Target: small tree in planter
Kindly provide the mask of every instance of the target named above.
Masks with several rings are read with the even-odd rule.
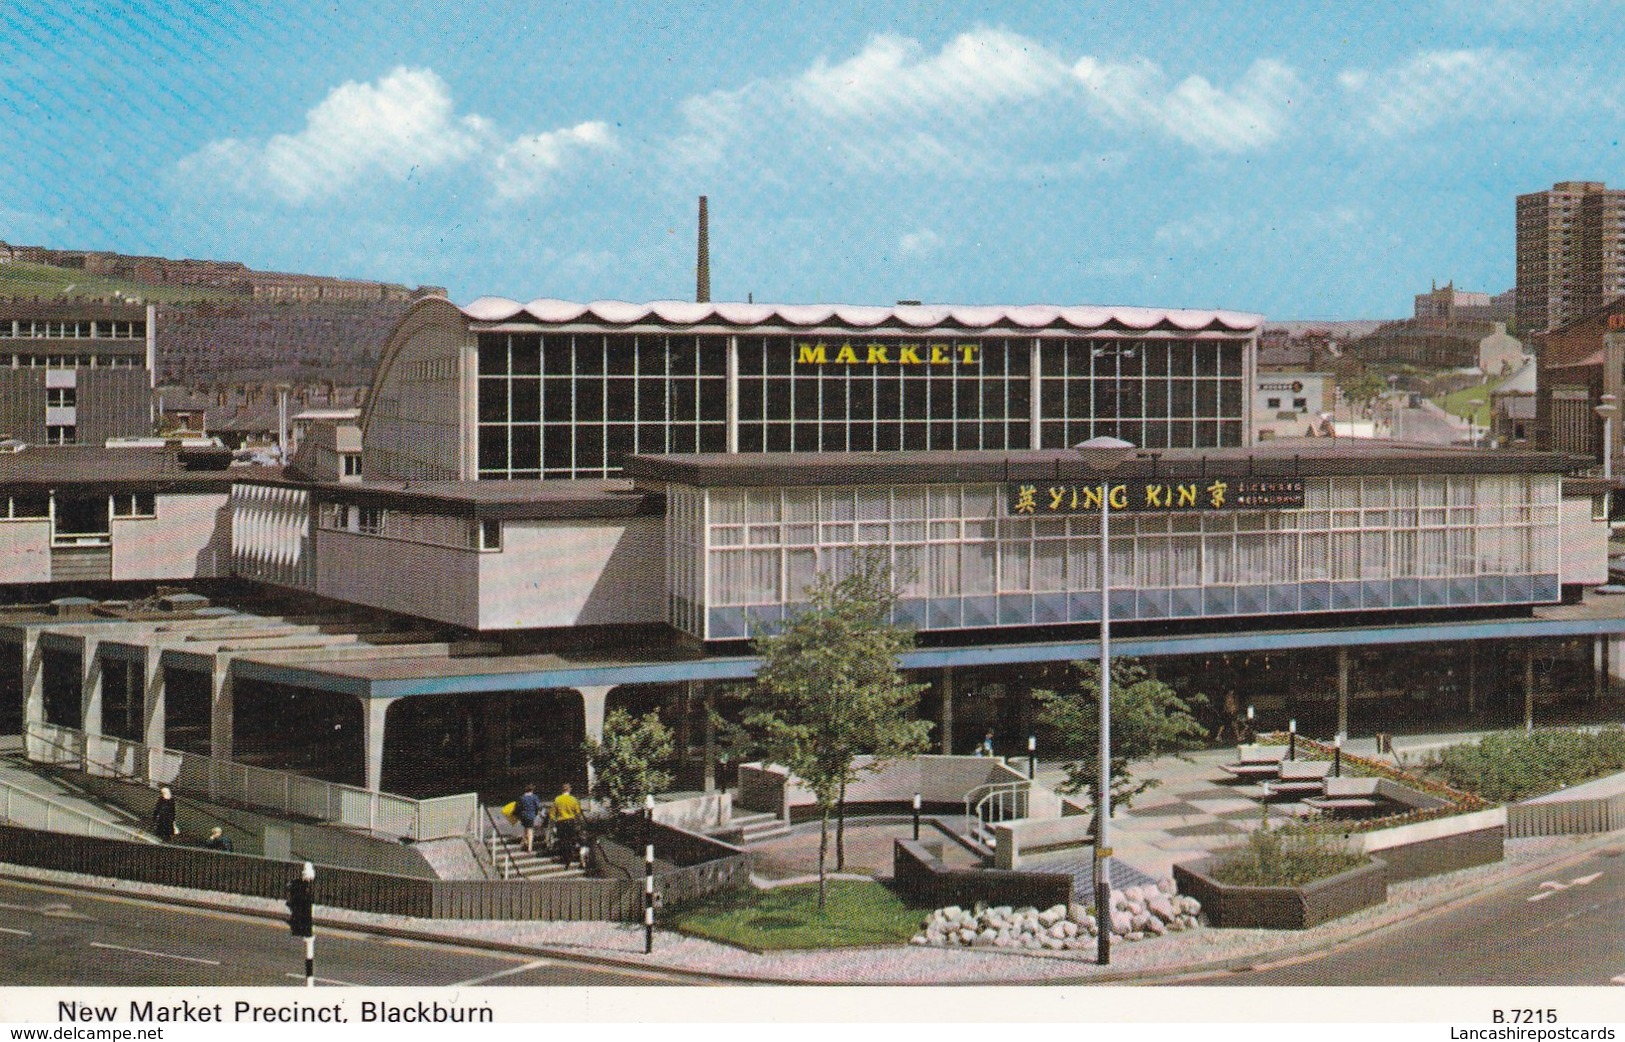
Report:
[[[925,750],[931,723],[912,719],[924,685],[906,681],[898,667],[898,654],[913,644],[913,634],[889,621],[894,598],[889,565],[875,557],[860,558],[851,572],[838,580],[823,572],[805,592],[809,604],[776,633],[755,642],[763,660],[748,698],[745,724],[763,753],[789,770],[814,793],[821,818],[819,861],[819,908],[825,907],[830,816],[840,814],[837,836],[837,870],[844,866],[844,805],[847,786],[859,777],[858,756],[870,754],[869,770]]]
[[[602,741],[589,735],[583,746],[596,777],[594,794],[611,813],[633,810],[640,806],[646,796],[670,788],[673,776],[656,765],[671,759],[674,748],[673,734],[652,711],[637,719],[624,710],[616,708],[605,717]]]
[[[1207,703],[1203,694],[1183,695],[1140,665],[1118,659],[1112,666],[1111,725],[1112,806],[1127,805],[1134,797],[1158,784],[1158,780],[1133,777],[1130,762],[1195,749],[1207,736],[1207,731],[1195,718],[1192,710]],[[1099,776],[1099,664],[1079,661],[1070,666],[1075,685],[1068,691],[1034,690],[1033,695],[1039,704],[1039,721],[1057,732],[1061,754],[1071,759],[1064,766],[1066,780],[1057,788],[1066,794],[1091,790]]]

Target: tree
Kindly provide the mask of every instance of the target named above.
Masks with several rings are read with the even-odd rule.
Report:
[[[860,560],[852,572],[838,581],[823,572],[807,590],[808,605],[777,633],[756,640],[763,661],[747,701],[745,723],[766,755],[790,771],[813,791],[821,818],[819,861],[819,908],[824,907],[830,814],[844,809],[845,791],[862,770],[876,770],[895,759],[925,750],[930,723],[912,718],[924,685],[906,682],[897,666],[898,653],[913,645],[913,633],[889,622],[893,598],[890,568],[873,557]],[[844,849],[838,849],[837,871],[844,866]],[[874,759],[858,764],[861,754],[870,754]]]
[[[622,708],[609,711],[605,719],[602,740],[588,736],[584,748],[596,776],[596,795],[615,812],[637,808],[646,795],[669,788],[673,781],[671,773],[658,769],[655,765],[670,759],[675,748],[672,733],[652,711],[639,718],[634,718]]]
[[[1203,694],[1183,695],[1136,663],[1119,660],[1112,665],[1111,734],[1112,807],[1129,805],[1133,798],[1159,784],[1157,779],[1135,779],[1130,769],[1131,762],[1186,751],[1199,745],[1209,732],[1193,716],[1194,709],[1207,703]],[[1076,683],[1072,691],[1034,690],[1034,697],[1040,704],[1039,721],[1057,732],[1062,755],[1073,759],[1064,765],[1066,780],[1058,788],[1065,793],[1093,792],[1099,770],[1099,664],[1092,662],[1074,662],[1069,669]]]

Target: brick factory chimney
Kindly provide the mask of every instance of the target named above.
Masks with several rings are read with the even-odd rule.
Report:
[[[710,293],[709,246],[708,241],[708,199],[702,194],[699,198],[696,302],[710,302]]]

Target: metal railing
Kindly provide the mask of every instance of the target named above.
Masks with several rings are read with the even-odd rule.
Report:
[[[482,837],[480,848],[488,852],[492,868],[502,880],[506,880],[516,876],[523,878],[525,874],[516,866],[510,839],[501,829],[490,807],[483,807],[479,823],[481,833],[488,833]]]
[[[21,827],[75,835],[156,843],[157,839],[134,827],[101,817],[7,782],[0,781],[0,820]]]
[[[471,793],[419,800],[193,753],[155,747],[107,735],[93,735],[59,725],[30,722],[27,727],[25,746],[29,760],[168,785],[195,795],[417,841],[471,835],[478,829],[478,796]]]
[[[991,825],[1025,817],[1028,812],[1029,794],[1032,784],[1031,780],[1020,780],[984,784],[970,790],[964,798],[965,813],[970,839],[989,847],[995,845],[995,838]]]

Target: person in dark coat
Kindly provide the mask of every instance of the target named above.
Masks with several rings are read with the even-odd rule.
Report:
[[[162,786],[153,813],[153,826],[155,834],[164,842],[171,842],[179,833],[176,817],[177,813],[177,804],[168,786]]]
[[[204,844],[207,848],[226,852],[230,852],[234,849],[231,839],[224,834],[221,827],[217,826],[212,828],[210,833]]]
[[[535,828],[541,809],[541,802],[535,790],[535,784],[526,786],[525,791],[517,801],[516,812],[520,823],[524,830],[524,847],[527,853],[533,851]]]

